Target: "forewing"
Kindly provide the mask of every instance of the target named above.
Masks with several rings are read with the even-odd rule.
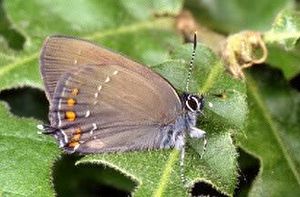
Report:
[[[93,152],[140,149],[159,147],[159,143],[162,135],[160,131],[161,128],[175,121],[179,113],[181,113],[181,103],[174,89],[164,79],[154,80],[158,75],[153,72],[127,68],[121,65],[85,65],[77,67],[79,69],[63,74],[60,78],[55,91],[50,111],[51,126],[61,129],[67,136],[66,145],[70,148],[77,146],[79,152]]]

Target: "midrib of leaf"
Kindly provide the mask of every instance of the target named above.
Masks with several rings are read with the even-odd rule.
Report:
[[[155,28],[158,29],[167,29],[171,27],[172,27],[173,22],[172,24],[173,19],[167,17],[163,17],[155,20],[140,22],[135,23],[131,25],[125,26],[120,26],[119,28],[115,29],[111,29],[106,31],[100,32],[96,32],[90,35],[84,36],[84,38],[89,40],[93,40],[108,36],[118,34],[133,32],[143,29]]]
[[[112,35],[126,33],[137,31],[143,29],[151,28],[162,29],[167,28],[172,26],[172,22],[173,20],[171,18],[163,17],[155,20],[139,22],[137,22],[127,26],[122,26],[115,29],[113,29],[101,32],[96,32],[92,34],[84,36],[83,38],[91,40],[93,40],[101,38]],[[10,71],[15,68],[23,65],[38,58],[40,52],[36,52],[31,55],[25,56],[21,58],[15,59],[15,62],[0,67],[0,77],[4,76],[4,75]]]
[[[16,61],[10,64],[8,64],[4,66],[0,67],[0,77],[4,75],[11,70],[19,66],[21,66],[26,63],[31,61],[38,57],[39,53],[33,53],[32,55],[26,56],[22,58],[16,59]]]
[[[174,149],[170,154],[169,158],[164,168],[163,173],[159,182],[158,181],[158,186],[153,196],[155,197],[159,197],[163,195],[164,191],[166,188],[167,184],[169,181],[172,169],[172,166],[174,166],[179,154],[179,151]]]
[[[247,78],[247,85],[257,104],[262,113],[263,116],[267,122],[281,150],[292,172],[296,179],[299,186],[300,186],[300,177],[297,172],[296,167],[292,160],[290,155],[288,153],[287,149],[285,148],[283,143],[278,133],[279,133],[278,129],[275,124],[267,108],[265,107],[266,105],[263,100],[260,96],[257,90],[257,86],[255,83],[254,79],[248,73]]]

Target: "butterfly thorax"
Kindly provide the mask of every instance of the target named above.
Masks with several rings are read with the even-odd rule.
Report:
[[[181,98],[182,99],[183,109],[183,113],[177,117],[176,121],[173,123],[166,126],[162,128],[162,133],[163,137],[161,143],[160,148],[170,148],[175,147],[179,149],[180,149],[184,146],[185,142],[185,135],[188,134],[190,135],[194,127],[195,129],[197,118],[202,112],[203,107],[204,103],[203,96],[194,95],[192,94],[184,93]]]

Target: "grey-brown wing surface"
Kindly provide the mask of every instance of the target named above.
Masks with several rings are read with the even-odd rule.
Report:
[[[155,81],[159,76],[150,70],[146,69],[131,67],[127,67],[123,65],[112,64],[108,65],[88,65],[79,65],[78,68],[62,74],[58,81],[53,97],[50,113],[51,126],[63,130],[66,140],[66,148],[75,148],[80,152],[126,151],[126,150],[158,148],[162,139],[161,128],[175,121],[178,115],[182,111],[181,103],[175,90],[162,77]]]

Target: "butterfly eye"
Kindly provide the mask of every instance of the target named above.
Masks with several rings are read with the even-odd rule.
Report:
[[[199,107],[199,103],[197,99],[198,98],[196,98],[193,96],[189,96],[186,101],[186,106],[189,110],[193,112],[198,111],[200,106]]]

